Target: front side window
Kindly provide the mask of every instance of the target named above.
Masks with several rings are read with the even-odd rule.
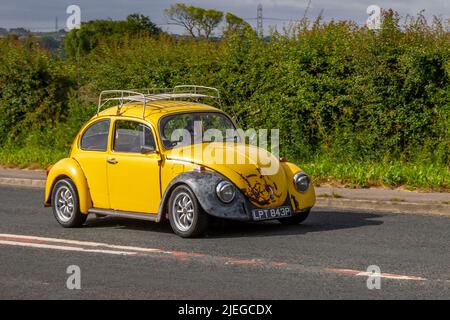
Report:
[[[81,139],[80,146],[81,150],[94,151],[107,151],[108,138],[110,125],[110,121],[108,118],[107,120],[103,120],[96,122],[88,127],[83,134]]]
[[[113,146],[113,150],[117,152],[138,153],[144,153],[154,151],[156,150],[155,140],[151,129],[147,126],[141,123],[133,121],[123,120],[116,121],[114,136]]]
[[[164,117],[160,123],[160,133],[162,142],[165,148],[171,148],[188,145],[196,143],[211,142],[239,141],[239,136],[233,123],[228,117],[223,114],[215,112],[189,113],[177,114]]]

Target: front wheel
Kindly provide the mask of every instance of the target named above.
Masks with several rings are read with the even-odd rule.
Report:
[[[60,225],[66,228],[74,228],[81,227],[87,219],[87,215],[80,212],[79,205],[79,200],[75,185],[73,183],[70,179],[62,179],[57,182],[54,187],[52,193],[52,206],[54,215],[56,219]]]
[[[169,199],[169,221],[174,232],[178,235],[184,238],[188,238],[197,237],[203,235],[207,228],[209,217],[201,208],[194,194],[189,187],[182,185],[175,188]]]
[[[307,211],[299,213],[294,216],[286,218],[280,219],[279,220],[280,223],[286,225],[296,225],[300,224],[305,221],[308,217],[310,213],[310,210],[307,210]]]

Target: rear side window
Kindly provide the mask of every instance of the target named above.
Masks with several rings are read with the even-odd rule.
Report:
[[[110,120],[109,119],[105,120],[101,120],[89,126],[85,131],[82,136],[80,146],[82,150],[95,151],[106,151],[107,149],[109,129],[110,127]]]
[[[125,120],[117,120],[115,126],[115,130],[114,139],[113,150],[118,152],[137,153],[141,153],[143,148],[151,151],[155,151],[156,149],[155,141],[151,129],[147,126],[143,124],[137,122]]]

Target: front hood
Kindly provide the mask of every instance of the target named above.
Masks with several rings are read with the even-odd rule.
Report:
[[[288,193],[286,175],[277,158],[267,151],[259,147],[238,143],[203,143],[189,146],[174,148],[166,153],[167,159],[178,161],[189,162],[204,166],[225,176],[237,186],[249,199],[254,205],[265,208],[280,206],[284,204]]]

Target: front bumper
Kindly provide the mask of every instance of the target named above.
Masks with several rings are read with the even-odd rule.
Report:
[[[282,207],[289,207],[293,216],[297,215],[309,210],[311,208],[299,209],[294,209],[290,201],[291,197],[289,194],[282,206],[278,206],[267,208],[262,208],[258,207],[251,202],[241,191],[237,189],[235,199],[230,204],[226,204],[219,200],[214,191],[201,193],[197,195],[197,197],[202,207],[206,213],[212,216],[224,219],[239,221],[262,221],[260,220],[255,220],[252,215],[253,210],[265,210],[276,209]],[[212,183],[214,186],[223,179],[220,177]]]

